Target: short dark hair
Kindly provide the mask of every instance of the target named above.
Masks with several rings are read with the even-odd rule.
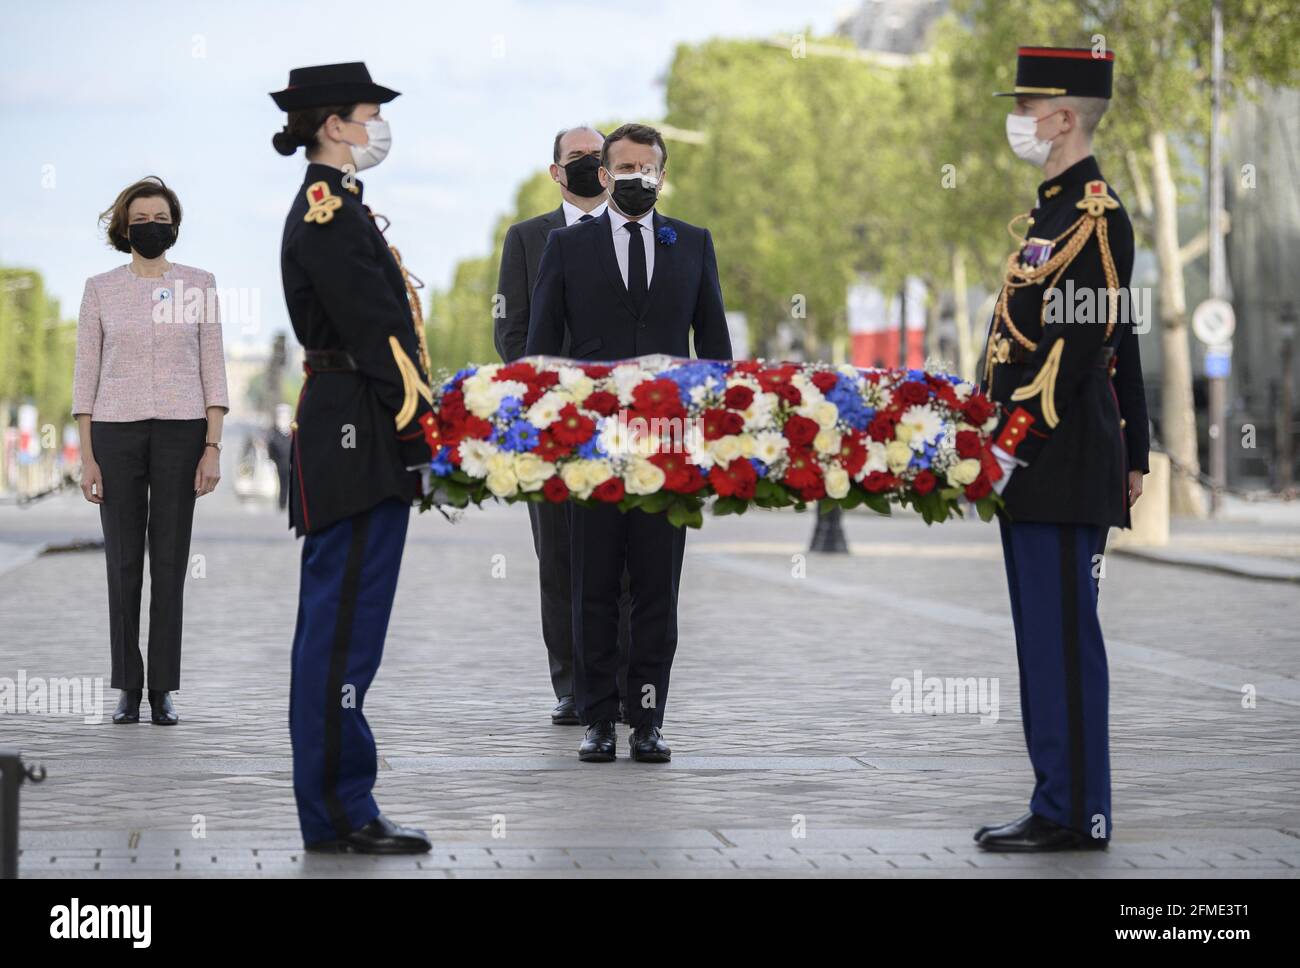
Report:
[[[611,145],[620,140],[629,140],[639,144],[657,146],[661,154],[660,169],[665,168],[668,152],[663,138],[660,132],[652,126],[636,123],[629,123],[620,126],[606,137],[601,151],[601,163],[608,171],[608,158]]]
[[[299,146],[306,146],[309,157],[319,147],[318,132],[322,124],[330,117],[337,114],[342,119],[348,119],[356,109],[357,103],[344,105],[312,107],[288,112],[286,123],[281,131],[275,133],[272,140],[273,146],[280,154],[287,156],[294,154]]]
[[[105,229],[108,244],[118,251],[129,253],[131,249],[127,231],[129,206],[135,199],[146,197],[162,197],[167,201],[174,230],[178,230],[182,217],[182,209],[177,195],[157,175],[145,177],[123,189],[109,208],[99,214],[99,222]]]
[[[559,165],[560,159],[560,147],[562,139],[565,135],[575,130],[590,130],[597,134],[603,139],[605,138],[604,133],[586,124],[561,129],[556,133],[553,144],[553,162]]]

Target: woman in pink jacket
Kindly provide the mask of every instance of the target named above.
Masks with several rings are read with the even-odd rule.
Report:
[[[220,439],[228,403],[221,330],[214,277],[206,271],[170,262],[164,254],[176,241],[182,213],[177,194],[153,175],[125,188],[101,218],[110,246],[131,256],[130,263],[88,279],[79,315],[73,401],[82,447],[82,490],[87,500],[100,506],[108,574],[112,685],[121,691],[113,723],[138,723],[141,697],[147,683],[153,724],[171,725],[179,721],[170,693],[179,688],[183,596],[195,499],[214,490],[220,476]],[[149,551],[151,591],[147,677],[139,646],[139,618],[146,542]]]

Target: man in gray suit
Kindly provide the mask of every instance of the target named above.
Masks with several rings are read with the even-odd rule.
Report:
[[[510,226],[504,241],[499,275],[497,304],[501,307],[494,324],[494,344],[503,361],[512,362],[525,354],[531,299],[541,257],[551,230],[602,216],[608,200],[597,174],[605,136],[591,127],[582,126],[562,130],[555,136],[550,176],[560,188],[561,205],[555,210]],[[542,630],[549,657],[550,673],[557,704],[551,714],[552,722],[559,725],[579,725],[574,696],[568,509],[567,504],[528,503],[534,546],[539,560]],[[621,660],[620,689],[625,689],[629,631],[629,603],[626,574],[620,606],[619,648]],[[567,355],[569,347],[566,336],[560,355]]]

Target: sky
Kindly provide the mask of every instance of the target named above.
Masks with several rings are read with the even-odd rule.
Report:
[[[480,0],[470,3],[376,1],[356,2],[46,0],[7,6],[0,36],[0,117],[9,139],[4,152],[8,192],[0,216],[0,265],[38,269],[68,319],[77,313],[86,278],[125,263],[126,257],[107,247],[96,219],[124,186],[147,174],[157,174],[178,192],[185,212],[180,237],[168,258],[213,272],[221,289],[240,289],[242,310],[230,305],[223,328],[227,345],[266,346],[275,330],[289,330],[279,275],[279,248],[285,213],[302,184],[304,158],[278,156],[269,141],[285,120],[267,94],[284,87],[291,67],[364,59],[376,81],[403,93],[383,110],[393,129],[393,151],[381,165],[363,174],[367,204],[393,221],[387,235],[411,270],[432,287],[448,286],[457,260],[487,253],[495,220],[511,209],[518,184],[548,162],[556,129],[607,118],[653,122],[665,112],[662,82],[677,45],[716,37],[764,37],[798,31],[826,34],[856,6],[851,0],[661,0],[639,3],[574,0]]]

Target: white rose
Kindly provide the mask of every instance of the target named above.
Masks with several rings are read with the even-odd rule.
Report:
[[[710,442],[710,449],[716,461],[726,464],[742,455],[742,446],[736,435],[728,435]]]
[[[888,471],[888,463],[886,453],[886,446],[881,442],[870,439],[867,443],[867,459],[858,475],[858,480],[862,480],[869,474],[875,472],[882,473]]]
[[[664,471],[644,458],[634,458],[623,476],[626,491],[631,494],[644,495],[656,493],[662,488],[666,478]]]
[[[811,417],[824,430],[834,428],[839,418],[838,407],[830,401],[822,400],[814,408]]]
[[[516,456],[513,469],[521,489],[525,491],[535,491],[540,489],[544,482],[555,474],[555,465],[532,453],[524,453]]]
[[[819,454],[826,455],[838,453],[841,448],[841,434],[833,429],[821,429],[814,439],[814,449]]]
[[[514,496],[518,489],[518,482],[513,470],[508,468],[491,471],[486,478],[487,489],[497,497],[502,498]]]
[[[585,465],[593,462],[587,460],[579,459],[565,464],[560,471],[560,475],[569,491],[579,498],[584,499],[590,496],[594,483],[589,484],[587,480],[587,469]]]
[[[828,496],[837,499],[845,497],[849,493],[850,485],[849,473],[841,466],[835,465],[826,470],[824,477],[825,488]]]
[[[911,460],[912,454],[911,447],[905,442],[898,439],[889,443],[886,447],[886,460],[891,473],[898,474],[907,467]]]
[[[964,459],[959,461],[949,470],[947,475],[950,482],[954,484],[964,486],[973,482],[978,476],[981,470],[980,460],[974,459]]]

